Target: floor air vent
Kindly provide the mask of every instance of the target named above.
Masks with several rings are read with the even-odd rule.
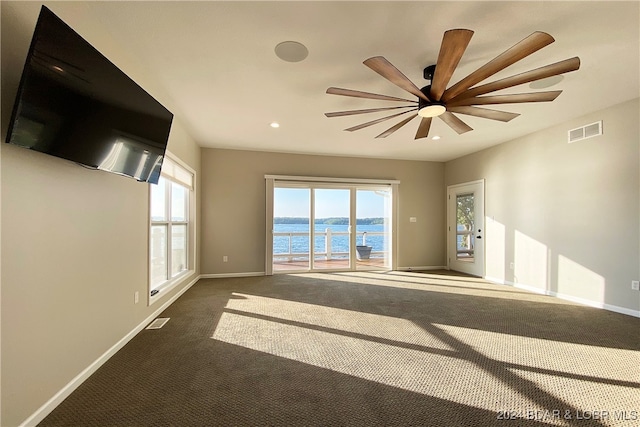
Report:
[[[600,121],[575,129],[569,130],[568,135],[568,143],[572,143],[589,138],[596,136],[602,135],[602,121]]]
[[[170,319],[171,318],[157,318],[150,324],[145,328],[148,329],[159,329],[163,327]]]

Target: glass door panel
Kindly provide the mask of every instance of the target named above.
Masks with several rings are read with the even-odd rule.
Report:
[[[368,189],[357,189],[356,194],[356,269],[383,269],[390,268],[391,204],[391,192],[388,188]]]
[[[314,188],[313,197],[314,226],[313,230],[314,252],[312,270],[323,270],[350,269],[351,246],[350,237],[350,220],[351,190],[342,188]]]
[[[456,195],[456,259],[459,261],[470,262],[474,261],[475,234],[474,219],[474,193],[468,194],[460,194]]]
[[[310,267],[310,199],[310,188],[282,188],[278,187],[274,189],[273,248],[273,272],[309,271]]]

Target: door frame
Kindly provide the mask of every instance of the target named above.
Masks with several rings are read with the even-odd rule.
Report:
[[[352,188],[352,194],[351,199],[352,203],[351,210],[352,225],[354,232],[351,233],[351,258],[355,261],[355,215],[355,194],[357,187],[375,187],[388,186],[391,191],[391,236],[389,244],[390,260],[389,270],[397,270],[398,214],[398,192],[399,180],[368,179],[350,178],[318,177],[278,175],[266,174],[265,179],[266,198],[265,203],[266,212],[265,247],[265,275],[273,275],[273,246],[274,188],[279,184],[286,183],[286,186],[294,186],[298,184],[306,188],[317,187]],[[345,271],[356,271],[355,262],[353,260],[351,269]],[[322,271],[330,272],[331,270],[309,270],[314,272]]]
[[[446,244],[447,256],[447,269],[457,271],[484,278],[486,269],[485,256],[486,227],[484,209],[485,211],[485,180],[481,179],[463,183],[447,186],[446,204],[447,206]],[[474,208],[477,226],[476,227],[476,236],[474,250],[474,262],[471,264],[466,264],[456,261],[456,223],[455,195],[466,192],[470,192],[474,194]]]

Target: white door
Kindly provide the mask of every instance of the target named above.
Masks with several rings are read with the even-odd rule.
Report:
[[[459,271],[476,276],[483,277],[484,273],[484,180],[480,180],[448,187],[447,214],[447,237],[448,265],[451,270]]]

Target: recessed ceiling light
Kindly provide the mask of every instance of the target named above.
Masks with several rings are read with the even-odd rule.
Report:
[[[289,62],[299,62],[305,59],[308,55],[308,48],[301,43],[294,41],[286,41],[278,44],[275,48],[275,52],[278,57],[283,60]]]
[[[272,122],[271,124],[270,122],[270,126],[273,128],[279,128],[280,126],[280,124],[276,122]]]
[[[437,140],[441,139],[441,137],[437,135],[436,135],[432,137],[432,140]]]
[[[555,85],[559,83],[564,79],[564,75],[557,75],[553,76],[532,82],[528,85],[532,89],[542,89],[550,87]]]

